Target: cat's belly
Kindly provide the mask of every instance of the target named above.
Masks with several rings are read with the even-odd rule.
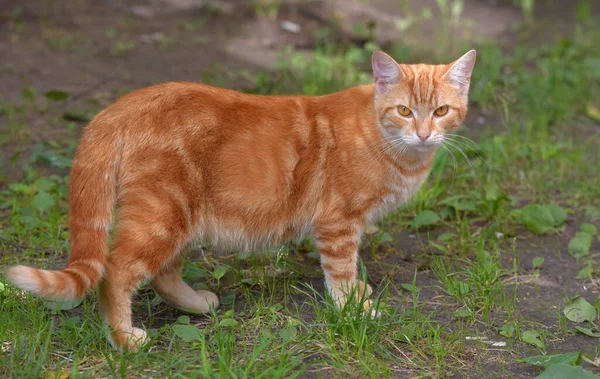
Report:
[[[291,240],[304,238],[311,233],[314,221],[320,214],[319,201],[315,201],[310,212],[304,206],[304,212],[270,212],[264,215],[262,212],[254,213],[252,217],[233,217],[235,210],[227,211],[201,212],[203,215],[197,225],[192,240],[200,240],[205,245],[209,245],[221,251],[256,251],[276,247]],[[399,177],[388,185],[388,190],[375,208],[366,211],[367,221],[371,222],[384,217],[391,212],[395,211],[416,193],[427,177],[427,172],[425,174],[407,178]]]
[[[208,245],[213,247],[220,251],[257,251],[272,248],[295,239],[302,239],[309,235],[312,228],[312,222],[308,220],[291,221],[279,224],[275,223],[268,227],[263,226],[259,227],[230,219],[226,220],[214,218],[209,218],[209,220],[200,224],[196,229],[197,231],[193,237],[193,241],[201,241],[203,245]]]

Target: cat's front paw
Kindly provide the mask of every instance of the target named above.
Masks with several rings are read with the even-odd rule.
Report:
[[[370,309],[373,301],[368,299],[373,292],[372,287],[368,283],[359,280],[349,287],[345,286],[343,288],[331,291],[336,304],[341,310],[348,300],[353,300],[362,305],[364,310],[366,311]],[[372,318],[379,317],[380,313],[372,309],[371,314]]]
[[[205,313],[207,313],[209,308],[212,307],[216,309],[220,305],[218,296],[215,294],[209,291],[203,290],[196,290],[196,293],[200,298],[203,302],[203,307],[207,309]]]
[[[374,308],[373,305],[373,301],[371,300],[365,300],[363,303],[363,309],[367,312],[369,312],[370,317],[373,319],[380,318],[381,316],[381,312]]]
[[[130,339],[128,340],[129,342],[129,346],[137,350],[140,346],[141,347],[146,344],[149,340],[147,333],[143,330],[139,328],[133,327],[132,333]]]
[[[133,327],[131,332],[126,341],[126,349],[129,351],[136,351],[144,345],[149,341],[149,339],[146,332],[139,328]]]
[[[122,331],[118,331],[112,332],[109,336],[109,341],[113,348],[120,350],[135,352],[149,341],[149,339],[146,332],[139,328],[133,327],[131,331],[127,332]]]

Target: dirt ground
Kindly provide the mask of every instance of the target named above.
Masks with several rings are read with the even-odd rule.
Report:
[[[121,92],[163,81],[202,81],[240,89],[250,84],[241,71],[271,70],[276,66],[278,54],[287,46],[310,50],[315,44],[314,31],[327,26],[333,30],[330,39],[360,42],[365,38],[354,32],[352,25],[359,22],[375,21],[375,39],[382,45],[394,41],[428,50],[427,40],[435,31],[435,18],[421,23],[418,29],[404,35],[392,26],[402,11],[395,0],[351,1],[298,0],[286,2],[275,19],[257,17],[249,2],[228,0],[205,1],[183,0],[110,0],[30,1],[4,0],[0,2],[0,92],[5,102],[21,99],[23,88],[33,84],[40,94],[50,90],[62,90],[72,94],[68,102],[52,105],[48,113],[26,121],[32,136],[27,141],[1,147],[5,158],[21,152],[16,165],[10,169],[7,161],[1,164],[15,179],[21,176],[20,165],[36,143],[46,140],[61,140],[68,132],[53,126],[49,118],[73,109],[98,110],[116,98]],[[529,262],[538,255],[546,259],[539,278],[522,276],[516,299],[525,318],[541,325],[557,325],[558,303],[569,297],[580,294],[589,300],[596,298],[600,291],[595,283],[575,279],[578,269],[566,250],[569,236],[577,230],[576,223],[571,219],[565,232],[558,236],[534,237],[524,231],[517,238],[516,244],[521,262]],[[412,283],[414,270],[418,270],[417,285],[423,288],[421,299],[430,301],[430,307],[440,307],[440,318],[452,318],[438,300],[444,294],[436,286],[436,277],[427,269],[431,251],[418,241],[425,237],[406,231],[394,236],[394,254],[387,252],[383,244],[375,261],[366,249],[361,252],[370,274],[369,280],[376,286],[385,276],[396,283]],[[508,46],[517,43],[513,27],[520,14],[510,0],[467,0],[463,18],[471,20],[478,35]],[[576,334],[565,342],[559,339],[547,341],[547,352],[575,350],[597,355],[597,340]],[[550,23],[568,29],[574,16],[562,12],[561,1],[539,1],[545,5],[536,7]],[[539,371],[513,361],[515,365],[503,368],[519,378],[530,377]],[[411,0],[410,9],[435,8],[435,0]],[[467,126],[476,130],[484,115],[475,110]],[[322,280],[319,275],[303,278],[318,288],[322,288]],[[289,31],[282,27],[282,21],[291,21],[299,30]],[[520,356],[534,355],[539,351],[533,348],[519,352]],[[508,239],[501,244],[506,252],[511,251],[513,242]],[[15,34],[15,17],[24,26]],[[512,265],[512,255],[507,253],[504,264]],[[591,250],[600,251],[600,242],[596,239]],[[300,257],[302,266],[316,263]],[[22,9],[19,15],[12,14],[16,6]],[[497,371],[492,360],[488,372]],[[76,134],[86,123],[78,122]],[[552,40],[552,34],[537,37]],[[594,2],[595,11],[599,10],[600,2]],[[499,348],[498,355],[507,353]]]

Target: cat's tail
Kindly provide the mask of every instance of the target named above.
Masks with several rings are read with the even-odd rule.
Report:
[[[24,290],[50,300],[63,301],[81,299],[88,290],[95,288],[104,274],[109,240],[109,231],[116,199],[117,179],[122,147],[120,140],[116,135],[118,131],[105,125],[97,125],[101,122],[98,116],[89,126],[80,144],[71,170],[69,226],[71,251],[68,267],[62,270],[45,270],[22,266],[11,267],[8,271],[8,278],[14,284]]]

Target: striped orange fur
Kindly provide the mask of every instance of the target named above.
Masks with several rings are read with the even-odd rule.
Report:
[[[193,291],[180,277],[183,247],[197,237],[220,248],[252,249],[278,244],[297,236],[312,235],[319,250],[327,287],[341,304],[346,300],[344,292],[358,286],[370,294],[370,289],[357,281],[357,253],[363,228],[409,199],[425,181],[437,148],[444,142],[444,133],[457,127],[465,119],[470,76],[476,58],[473,50],[449,65],[400,65],[380,51],[373,54],[374,83],[319,97],[293,96],[256,96],[194,83],[167,83],[144,88],[125,95],[95,117],[85,131],[73,163],[70,188],[70,262],[65,270],[49,271],[20,266],[10,268],[8,276],[15,285],[48,299],[65,300],[81,298],[87,291],[98,287],[101,318],[111,329],[110,340],[117,348],[134,349],[145,341],[145,333],[131,324],[131,295],[142,281],[149,280],[158,293],[168,302],[179,308],[203,312],[219,305],[217,297],[208,291]],[[114,230],[109,247],[111,225]]]

